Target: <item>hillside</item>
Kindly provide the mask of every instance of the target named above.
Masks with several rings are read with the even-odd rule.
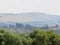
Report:
[[[19,13],[19,14],[13,14],[13,13],[0,13],[0,15],[1,17],[0,18],[3,19],[3,23],[4,21],[6,22],[14,22],[15,21],[15,22],[19,22],[20,23],[22,22],[23,24],[60,24],[60,16],[57,16],[57,15],[50,15],[51,14],[37,13],[37,12],[34,12],[34,13]],[[10,17],[12,17],[11,19]],[[6,19],[6,21],[5,20]],[[7,19],[9,19],[7,20]],[[10,20],[8,21],[8,20]],[[4,18],[4,19],[3,18]],[[14,19],[14,20],[13,20]],[[22,19],[22,20],[21,19]],[[0,22],[1,22],[1,21]]]

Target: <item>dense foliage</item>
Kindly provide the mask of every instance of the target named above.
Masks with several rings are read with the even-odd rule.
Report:
[[[0,29],[0,45],[60,45],[60,35],[57,34],[53,31],[47,31],[35,30],[32,32],[28,34],[17,34],[3,30],[4,29]]]

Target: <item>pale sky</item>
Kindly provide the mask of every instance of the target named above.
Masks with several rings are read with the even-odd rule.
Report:
[[[8,13],[6,12],[11,13],[15,13],[28,12],[41,12],[51,14],[56,14],[60,15],[60,0],[0,0],[0,13]]]
[[[60,15],[60,0],[0,0],[0,13],[17,13],[30,12],[40,12],[50,14]],[[28,18],[25,17],[21,17],[17,18],[19,16],[15,17],[17,16],[11,16],[7,17],[4,17],[0,18],[0,22],[1,21],[19,21],[20,18],[20,21],[24,22],[22,21],[32,21],[36,19],[31,18],[26,17]],[[9,19],[10,19],[11,20],[9,20]],[[22,19],[23,20],[21,20],[21,19]]]

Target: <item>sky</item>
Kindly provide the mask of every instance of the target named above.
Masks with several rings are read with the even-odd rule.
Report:
[[[17,13],[30,12],[40,12],[50,14],[60,15],[60,0],[0,0],[0,13]],[[11,19],[11,21],[15,21],[19,19],[19,18],[22,19],[23,18],[23,21],[33,21],[35,19],[23,17],[16,18],[18,17],[13,16],[9,16],[7,19],[2,17],[1,19],[0,17],[0,21],[4,20],[4,21],[8,21],[8,19]],[[5,19],[6,19],[7,20],[5,20]],[[21,19],[21,21],[22,21],[22,20]]]
[[[60,15],[60,0],[0,0],[0,13],[15,13],[28,12],[41,12],[51,14],[56,14]]]

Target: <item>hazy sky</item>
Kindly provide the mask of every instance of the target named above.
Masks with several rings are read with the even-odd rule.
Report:
[[[0,13],[4,13],[2,12],[7,13],[7,12],[10,13],[15,13],[28,12],[42,12],[50,14],[56,14],[60,15],[60,0],[0,0]]]
[[[40,12],[49,14],[53,14],[60,15],[60,0],[0,0],[0,13],[16,13],[29,12]],[[4,16],[0,18],[0,21],[18,21],[16,22],[20,21],[23,22],[30,21],[34,21],[36,19],[34,18],[30,18],[26,16],[27,17],[21,16],[5,16],[4,18]]]

